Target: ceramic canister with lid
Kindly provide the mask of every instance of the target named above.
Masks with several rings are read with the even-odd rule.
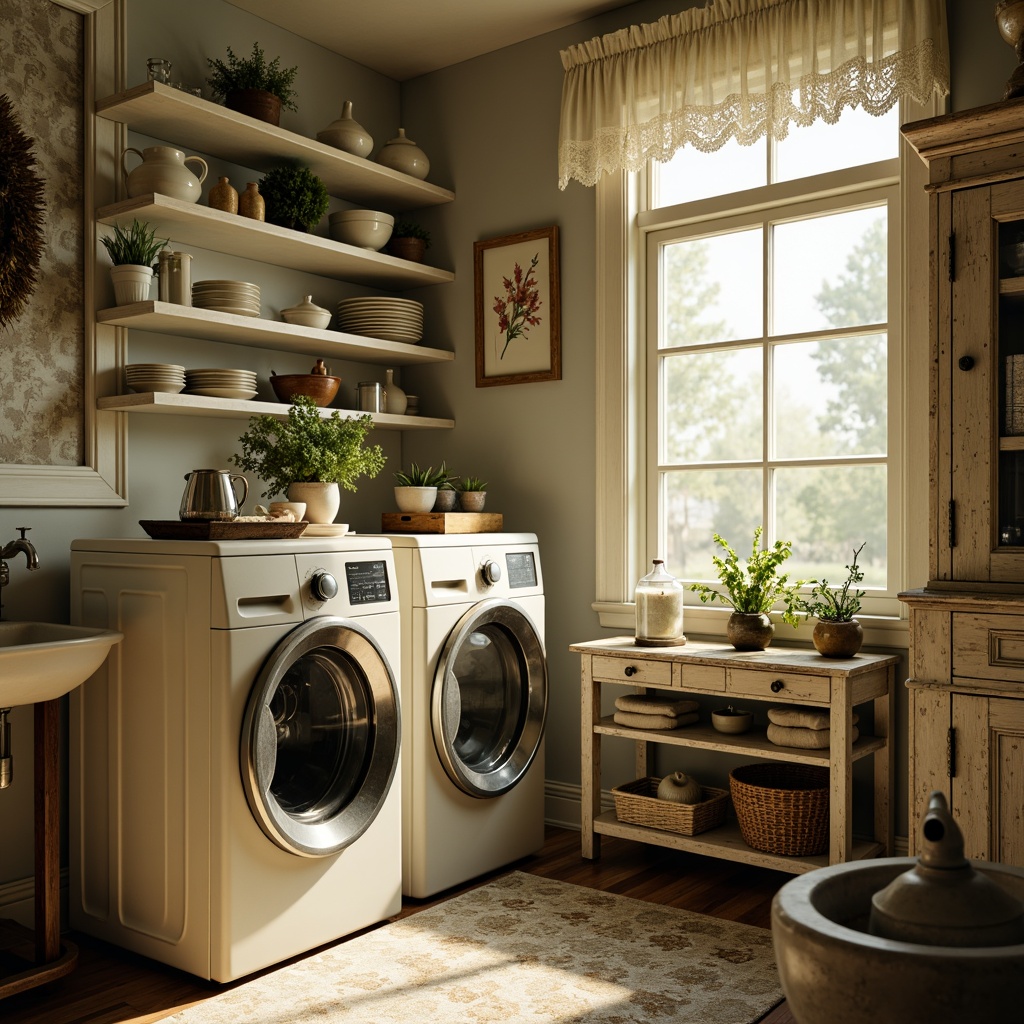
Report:
[[[680,581],[665,571],[663,559],[653,559],[653,570],[637,583],[635,591],[636,627],[635,643],[640,646],[674,646],[686,643],[683,631],[683,587]]]
[[[376,158],[377,163],[422,180],[426,178],[430,165],[425,153],[411,140],[406,137],[404,128],[398,128],[398,136],[388,141],[381,149]]]

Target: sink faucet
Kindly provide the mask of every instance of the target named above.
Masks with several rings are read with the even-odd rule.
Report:
[[[2,591],[10,582],[10,569],[6,561],[12,558],[20,552],[25,554],[28,569],[33,572],[39,568],[38,556],[33,544],[24,536],[30,528],[24,527],[17,527],[21,535],[20,537],[7,543],[0,551],[0,619],[3,619]]]

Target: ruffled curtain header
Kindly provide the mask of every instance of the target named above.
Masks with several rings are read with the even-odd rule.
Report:
[[[561,52],[564,69],[559,146],[559,187],[564,189],[571,178],[592,186],[604,172],[640,171],[650,159],[667,160],[684,144],[711,153],[733,138],[746,145],[763,136],[785,139],[791,123],[806,126],[819,119],[835,124],[844,108],[859,106],[875,116],[887,112],[904,94],[924,103],[935,92],[945,96],[950,85],[945,0],[717,0],[713,4],[595,38]]]

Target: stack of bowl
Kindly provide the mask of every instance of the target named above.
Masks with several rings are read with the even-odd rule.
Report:
[[[186,371],[186,384],[188,393],[202,396],[228,399],[247,400],[256,396],[257,392],[255,372],[246,370],[214,368],[212,369],[198,369]]]
[[[375,251],[380,250],[389,240],[394,224],[394,217],[384,212],[367,210],[346,210],[329,214],[329,233],[332,240]]]
[[[144,393],[156,392],[172,394],[181,392],[186,384],[185,370],[182,365],[158,363],[128,364],[125,369],[126,385],[135,392]]]
[[[246,316],[260,317],[260,289],[258,285],[249,282],[226,280],[207,280],[195,282],[192,287],[192,302],[195,307]]]

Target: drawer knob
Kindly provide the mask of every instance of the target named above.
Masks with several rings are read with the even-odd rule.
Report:
[[[773,693],[778,693],[783,690],[785,685],[784,681],[780,679],[776,679],[770,683],[770,688]]]
[[[973,369],[975,362],[974,357],[966,355],[959,358],[958,365],[961,370],[967,372]]]
[[[636,667],[629,665],[624,668],[624,674],[628,677],[633,676],[637,671]]]

